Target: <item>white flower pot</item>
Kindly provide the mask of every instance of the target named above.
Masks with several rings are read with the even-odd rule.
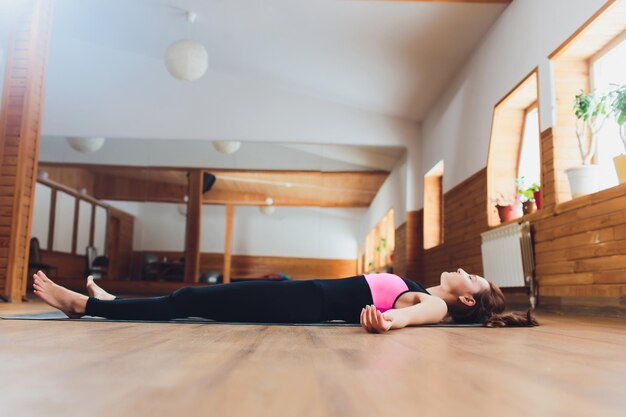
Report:
[[[596,165],[583,165],[568,169],[565,171],[568,176],[572,198],[575,198],[596,192],[599,190],[599,182],[600,168]]]

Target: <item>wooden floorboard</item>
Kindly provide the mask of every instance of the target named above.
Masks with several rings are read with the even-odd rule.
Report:
[[[409,328],[373,336],[355,328],[133,323],[16,321],[0,320],[0,414],[11,416],[334,416],[513,416],[623,416],[626,409],[624,386],[626,375],[626,320],[617,318],[573,317],[539,314],[542,327],[517,329],[451,328]],[[0,303],[0,315],[47,311],[51,310],[40,302],[34,301],[18,305]]]

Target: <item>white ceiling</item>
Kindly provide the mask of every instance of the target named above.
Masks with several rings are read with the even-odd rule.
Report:
[[[208,50],[212,70],[266,83],[281,91],[286,90],[378,114],[420,121],[506,6],[502,4],[474,4],[452,3],[328,0],[56,0],[53,35],[57,39],[72,39],[160,60],[168,45],[179,38],[191,37],[203,43]],[[192,10],[198,13],[198,19],[191,28],[186,22],[183,10]],[[106,79],[98,88],[107,89]]]

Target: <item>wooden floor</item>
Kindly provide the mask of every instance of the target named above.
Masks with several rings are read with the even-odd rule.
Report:
[[[381,335],[368,335],[358,328],[334,327],[242,326],[226,325],[24,321],[0,320],[0,408],[2,416],[288,416],[475,416],[522,417],[557,416],[624,416],[626,410],[626,320],[613,318],[565,317],[538,313],[542,327],[519,329],[448,328],[408,328]],[[0,315],[50,310],[35,300],[18,306],[0,303]]]

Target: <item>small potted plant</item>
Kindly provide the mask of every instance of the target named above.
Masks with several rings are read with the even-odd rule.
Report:
[[[496,197],[491,200],[494,203],[501,221],[501,223],[507,222],[514,219],[521,217],[522,215],[521,205],[519,204],[519,200],[515,197],[505,197],[500,191]]]
[[[525,179],[526,178],[522,177],[515,181],[518,189],[518,193],[521,197],[523,213],[524,215],[532,213],[539,209],[539,194],[540,188],[538,184],[534,183],[529,187],[525,187]]]
[[[592,163],[593,157],[597,149],[598,133],[602,127],[606,118],[609,113],[608,96],[599,94],[595,92],[587,93],[581,91],[575,98],[574,113],[577,120],[576,131],[580,153],[582,160],[582,165],[566,170],[573,198],[598,191],[598,183],[599,169],[597,165]],[[587,141],[589,135],[591,140]]]
[[[615,118],[619,128],[619,134],[626,152],[626,85],[623,85],[609,93],[610,103],[610,111]],[[626,183],[626,154],[622,154],[614,157],[614,162],[620,184]]]

